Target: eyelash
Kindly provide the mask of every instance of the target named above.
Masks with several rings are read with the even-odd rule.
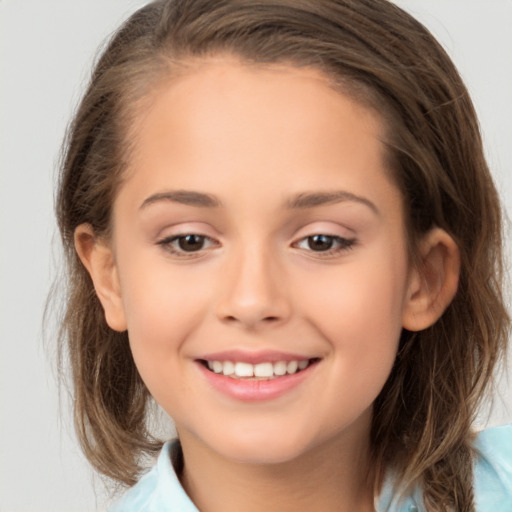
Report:
[[[309,252],[314,253],[316,257],[326,258],[336,256],[353,248],[358,241],[354,238],[349,239],[334,235],[330,235],[321,233],[317,233],[319,234],[310,235],[301,239],[293,245],[300,248],[299,245],[302,242],[308,243],[317,237],[322,237],[329,240],[332,244],[337,244],[337,247],[325,250],[319,251],[315,251],[310,248],[305,250]]]
[[[218,246],[220,244],[218,242],[208,236],[195,233],[183,233],[185,234],[174,235],[163,239],[157,242],[157,245],[161,246],[168,252],[175,256],[183,258],[195,258],[199,257],[203,254],[204,248],[202,247],[197,251],[188,251],[181,249],[177,249],[173,244],[192,236],[196,237],[209,242],[214,246]]]
[[[355,238],[349,239],[333,235],[329,235],[321,233],[318,233],[301,238],[298,242],[295,242],[292,246],[315,254],[315,257],[325,258],[332,257],[352,249],[357,242]],[[207,242],[211,243],[212,247],[220,246],[218,242],[212,238],[205,235],[194,233],[186,233],[167,237],[157,242],[157,245],[161,246],[168,252],[175,256],[183,258],[196,258],[202,256],[204,250],[210,249],[202,247],[195,251],[187,251],[183,249],[178,249],[173,245],[189,237],[195,237]],[[327,243],[336,244],[337,247],[319,251],[315,251],[310,248],[309,249],[301,248],[299,244],[312,242],[315,237],[321,237],[328,239]]]

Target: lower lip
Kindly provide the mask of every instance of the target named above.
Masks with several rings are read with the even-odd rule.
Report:
[[[222,374],[217,374],[209,370],[201,363],[197,362],[198,367],[204,376],[215,389],[232,398],[243,401],[262,401],[275,399],[289,392],[298,386],[311,375],[317,365],[317,362],[312,363],[305,369],[291,375],[287,375],[267,380],[240,380],[225,376]]]

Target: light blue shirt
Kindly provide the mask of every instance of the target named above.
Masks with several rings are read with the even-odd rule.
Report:
[[[512,425],[488,429],[479,434],[475,445],[479,453],[474,469],[474,482],[476,506],[476,512],[512,512]],[[179,448],[177,441],[171,441],[164,445],[155,466],[133,487],[121,499],[109,512],[198,512],[197,508],[185,492],[180,483],[171,461],[176,458]],[[398,502],[392,484],[392,478],[388,478],[376,503],[376,512],[425,512],[421,496],[421,491],[417,490],[403,501]]]

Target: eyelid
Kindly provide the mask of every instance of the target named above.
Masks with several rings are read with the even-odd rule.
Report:
[[[314,232],[296,240],[291,246],[307,253],[309,257],[320,259],[326,259],[340,256],[353,249],[358,242],[355,237],[345,237],[338,235],[334,235],[327,232]],[[332,239],[339,245],[336,247],[321,251],[316,251],[310,248],[303,248],[299,246],[300,243],[307,242],[311,238],[317,236],[324,236]]]
[[[168,253],[179,258],[189,259],[201,257],[202,256],[213,248],[218,247],[221,245],[216,239],[203,233],[192,230],[186,231],[184,231],[159,238],[156,244]],[[173,246],[172,244],[180,239],[184,238],[192,235],[197,236],[211,243],[210,246],[205,248],[203,247],[195,251],[189,251],[181,250]]]

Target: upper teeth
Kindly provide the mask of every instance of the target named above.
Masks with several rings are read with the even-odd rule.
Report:
[[[293,360],[295,361],[265,362],[256,364],[252,364],[244,362],[220,361],[207,361],[208,368],[214,372],[219,374],[223,374],[227,376],[246,377],[264,377],[268,378],[276,376],[282,376],[286,374],[293,374],[300,370],[304,369],[309,365],[309,360]]]

